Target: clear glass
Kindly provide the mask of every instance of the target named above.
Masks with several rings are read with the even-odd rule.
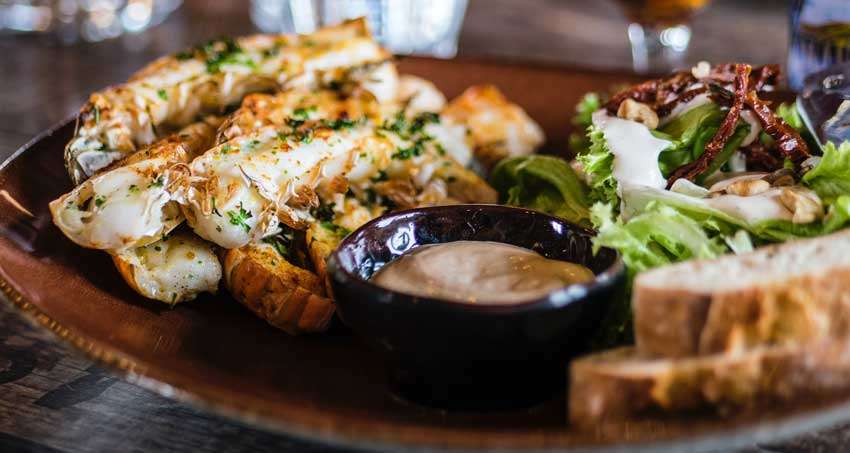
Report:
[[[791,38],[788,61],[788,85],[796,91],[802,87],[806,75],[826,68],[836,63],[850,61],[850,5],[847,0],[793,0],[790,9],[790,28]]]
[[[182,3],[182,0],[0,0],[0,33],[39,33],[53,36],[63,43],[72,43],[80,40],[89,41],[98,41],[144,30],[161,22]]]
[[[450,58],[456,55],[458,39],[468,0],[252,0],[251,17],[257,27],[266,32],[277,33],[309,33],[320,27],[338,23],[346,19],[365,16],[379,42],[396,54],[416,54]]]
[[[631,46],[633,67],[637,73],[656,73],[665,72],[683,65],[692,36],[689,21],[693,15],[708,4],[709,0],[618,0],[618,4],[631,22],[628,28],[628,38]]]

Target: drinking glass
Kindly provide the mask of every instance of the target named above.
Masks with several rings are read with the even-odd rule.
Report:
[[[0,33],[10,34],[35,33],[53,36],[63,43],[72,43],[79,40],[90,41],[98,41],[116,37],[124,33],[141,31],[161,22],[182,3],[182,0],[0,0]]]
[[[797,90],[801,89],[806,75],[819,71],[839,62],[850,61],[850,6],[846,0],[793,0],[790,9],[790,28],[791,38],[788,61],[788,83],[790,88]]]
[[[450,58],[456,55],[458,38],[468,0],[252,0],[251,17],[257,27],[266,32],[281,33],[309,33],[320,27],[335,24],[347,19],[365,16],[377,40],[393,52],[399,54],[416,54]]]
[[[710,0],[616,0],[631,23],[628,27],[628,37],[631,45],[633,65],[634,70],[639,73],[656,73],[668,71],[682,64],[690,42],[692,34],[689,22],[692,16],[707,5]]]

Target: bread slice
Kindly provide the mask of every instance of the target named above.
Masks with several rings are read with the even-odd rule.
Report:
[[[637,350],[645,356],[682,357],[746,350],[761,346],[781,344],[801,344],[831,338],[847,338],[850,333],[850,230],[826,236],[765,247],[744,255],[731,255],[712,260],[693,260],[639,274],[634,285],[632,302]]]
[[[580,358],[571,364],[568,410],[571,423],[578,426],[590,427],[603,420],[621,420],[654,412],[711,409],[722,413],[772,402],[778,402],[850,388],[850,345],[847,341],[827,341],[805,345],[788,345],[760,347],[738,354],[725,354],[673,359],[666,358],[656,359],[646,358],[633,347],[624,347]]]

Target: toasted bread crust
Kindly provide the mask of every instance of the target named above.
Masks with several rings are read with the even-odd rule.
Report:
[[[809,275],[759,287],[735,291],[720,291],[710,294],[635,286],[633,301],[636,342],[641,354],[665,357],[683,357],[745,350],[761,345],[801,343],[850,334],[850,269],[837,269],[826,275]]]
[[[751,254],[721,258],[720,260],[687,262],[645,273],[638,277],[634,286],[632,304],[634,313],[636,344],[640,354],[671,358],[745,351],[756,347],[785,344],[801,344],[831,338],[842,338],[850,334],[850,264],[843,258],[815,263],[829,247],[845,248],[850,239],[847,231],[819,238],[765,247]],[[779,276],[761,274],[751,282],[726,287],[717,275],[729,268],[728,272],[744,272],[769,263],[782,263],[765,269],[780,269],[783,275]],[[677,273],[693,273],[688,278],[693,279],[710,269],[717,286],[705,285],[700,288],[687,288],[675,281]],[[830,252],[840,255],[840,251]]]
[[[804,345],[789,345],[758,348],[739,354],[725,354],[679,359],[646,359],[634,347],[625,347],[585,357],[573,362],[570,369],[569,417],[572,424],[589,428],[603,420],[627,419],[638,415],[660,411],[676,411],[712,408],[721,413],[767,403],[820,395],[850,387],[850,359],[848,346],[841,342],[828,340]]]
[[[235,299],[272,325],[294,335],[309,332],[321,332],[326,330],[335,310],[333,302],[326,297],[321,279],[312,272],[289,263],[271,247],[263,244],[251,244],[241,248],[229,250],[224,254],[224,273],[226,285]]]

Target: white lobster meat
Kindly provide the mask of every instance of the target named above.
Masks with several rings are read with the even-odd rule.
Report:
[[[166,238],[144,246],[124,251],[113,256],[113,261],[126,282],[140,294],[148,298],[172,304],[194,299],[197,295],[203,292],[216,293],[222,276],[222,267],[216,254],[215,246],[199,238],[190,231],[181,229]]]
[[[280,220],[294,228],[303,228],[308,217],[307,209],[319,205],[315,190],[320,184],[333,185],[342,178],[352,181],[368,179],[378,172],[379,164],[389,158],[393,148],[388,141],[373,134],[374,128],[365,123],[338,130],[318,126],[308,131],[289,131],[288,135],[271,125],[213,148],[192,163],[193,182],[188,204],[184,209],[189,223],[198,235],[225,248],[236,248],[274,233]]]
[[[78,184],[101,169],[157,139],[165,131],[177,129],[190,123],[199,114],[221,111],[224,107],[238,102],[248,93],[308,83],[319,78],[318,74],[338,68],[381,63],[391,56],[373,40],[363,18],[320,30],[310,35],[258,35],[228,40],[213,41],[185,52],[159,59],[135,75],[126,83],[93,94],[80,113],[74,138],[68,144],[65,151],[66,166],[74,183]],[[395,69],[378,67],[386,78]]]
[[[542,129],[522,108],[506,99],[499,89],[491,85],[471,86],[459,96],[451,101],[442,112],[443,117],[468,127],[475,145],[475,156],[486,166],[491,166],[503,158],[513,156],[531,154],[545,139]]]
[[[212,144],[215,131],[212,125],[201,122],[185,128],[180,132],[130,156],[114,168],[105,171],[85,181],[70,192],[51,202],[50,207],[54,222],[65,235],[76,243],[84,247],[116,252],[143,245],[158,240],[182,222],[184,218],[178,203],[188,183],[189,172],[188,163]]]

